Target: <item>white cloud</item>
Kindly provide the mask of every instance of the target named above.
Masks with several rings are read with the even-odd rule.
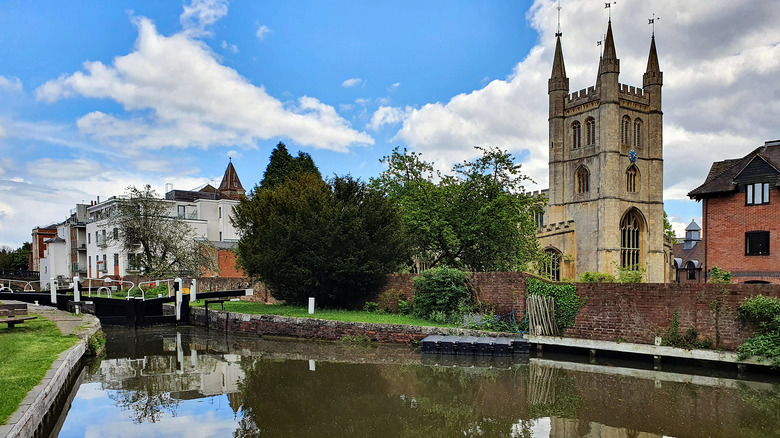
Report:
[[[367,134],[355,130],[329,106],[312,97],[305,96],[290,104],[285,104],[267,94],[264,87],[251,84],[236,71],[219,63],[208,47],[184,33],[167,37],[159,34],[151,21],[143,17],[135,20],[139,34],[133,53],[115,58],[112,65],[85,61],[84,70],[46,82],[36,90],[37,99],[49,102],[78,95],[90,98],[113,99],[129,111],[137,111],[138,117],[123,118],[97,111],[85,115],[76,122],[79,130],[98,141],[124,150],[157,149],[169,146],[184,148],[229,145],[253,146],[257,140],[285,136],[305,146],[342,151],[356,144],[373,144],[374,140]]]
[[[228,0],[193,0],[190,5],[185,5],[180,16],[180,22],[186,33],[193,36],[211,35],[206,28],[219,20],[227,14],[228,10]]]
[[[357,78],[351,78],[342,82],[342,87],[347,88],[348,88],[354,87],[365,83],[364,82],[363,79]]]
[[[261,41],[265,39],[266,35],[271,32],[271,28],[270,30],[266,25],[262,25],[257,29],[256,34],[257,38]]]
[[[8,77],[0,76],[0,89],[5,89],[13,91],[22,91],[23,87],[22,83],[20,79],[16,77]]]
[[[399,88],[401,84],[400,82],[397,82],[393,84],[388,88],[388,92],[394,92]]]
[[[234,54],[238,53],[239,50],[235,44],[230,44],[223,40],[221,44],[221,48],[228,50]]]
[[[357,104],[363,106],[370,104],[371,100],[372,99],[366,98],[359,98],[355,100],[356,105]]]
[[[235,159],[239,159],[243,157],[243,154],[240,152],[236,150],[230,150],[227,152],[227,156],[230,160],[230,158]]]
[[[780,3],[721,0],[698,0],[681,3],[674,0],[658,0],[614,9],[612,22],[617,54],[621,62],[620,82],[641,87],[650,44],[650,27],[643,27],[652,11],[672,11],[657,23],[656,43],[665,81],[664,91],[665,197],[669,199],[687,199],[686,193],[703,182],[712,161],[740,157],[769,139],[780,138],[776,122],[780,115],[780,31],[774,20],[780,15]],[[546,93],[554,49],[558,1],[536,0],[525,18],[539,32],[539,42],[505,79],[491,81],[479,89],[455,96],[448,101],[425,104],[405,114],[396,138],[424,155],[428,161],[444,161],[443,166],[475,156],[474,145],[508,148],[514,152],[529,151],[522,168],[542,187],[547,187],[548,98]],[[561,12],[564,60],[572,92],[594,85],[600,52],[596,44],[607,28],[602,4],[583,0],[567,0]],[[390,109],[379,107],[369,126],[374,127],[392,119]],[[700,158],[706,148],[706,160]]]
[[[406,119],[406,118],[413,110],[410,106],[403,109],[394,107],[380,106],[374,113],[367,127],[373,130],[377,130],[384,126],[398,123]]]

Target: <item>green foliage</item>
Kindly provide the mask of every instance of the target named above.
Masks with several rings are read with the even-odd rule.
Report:
[[[375,312],[379,310],[379,304],[375,302],[367,301],[369,302],[364,303],[363,310],[369,312]]]
[[[471,305],[474,300],[466,285],[466,273],[457,269],[446,267],[440,267],[426,271],[414,278],[414,292],[413,314],[419,317],[430,318],[433,312],[440,312],[446,315],[459,310],[464,305]]]
[[[642,283],[644,280],[645,268],[635,269],[631,269],[618,266],[618,270],[617,281],[620,283]]]
[[[759,296],[743,300],[737,310],[738,317],[741,321],[758,323],[759,327],[758,331],[745,341],[739,348],[739,358],[744,359],[754,356],[762,357],[771,361],[774,368],[780,368],[780,298]]]
[[[279,142],[269,158],[269,163],[263,175],[263,179],[255,191],[270,189],[274,188],[284,183],[289,179],[304,173],[311,173],[321,180],[321,175],[309,154],[299,151],[298,156],[294,157],[289,153],[284,143]]]
[[[27,271],[28,265],[29,254],[31,250],[31,246],[30,242],[25,242],[21,247],[14,249],[8,246],[4,246],[0,247],[0,270],[10,271],[15,272],[19,270]]]
[[[495,315],[493,311],[489,311],[484,313],[466,313],[461,316],[461,325],[465,328],[469,329],[502,332],[516,332],[517,330],[510,318],[502,318],[498,315]]]
[[[403,228],[411,240],[414,254],[430,267],[445,265],[475,271],[512,271],[526,268],[529,262],[538,260],[542,254],[535,236],[536,226],[532,215],[541,211],[545,201],[543,197],[532,197],[524,194],[523,184],[528,178],[520,172],[520,165],[516,164],[511,154],[495,148],[478,149],[483,153],[480,158],[454,166],[450,174],[444,175],[434,169],[433,164],[422,160],[420,154],[395,149],[391,155],[383,158],[382,162],[388,164],[388,169],[372,181],[372,185],[387,195],[401,212]]]
[[[274,298],[304,305],[310,297],[315,297],[319,306],[345,306],[374,292],[385,280],[386,275],[393,271],[409,257],[398,214],[382,194],[368,188],[365,183],[350,177],[336,177],[326,183],[313,173],[302,173],[273,188],[257,191],[253,197],[240,200],[231,219],[241,236],[237,248],[238,262],[249,275],[259,277],[268,287]]]
[[[727,284],[731,283],[732,275],[730,271],[723,270],[715,266],[714,265],[711,269],[709,282],[716,284]]]
[[[406,297],[403,291],[394,289],[390,289],[382,292],[377,298],[377,303],[380,310],[391,313],[395,313],[400,312],[400,302]]]
[[[408,301],[404,300],[399,300],[398,303],[398,311],[400,314],[407,315],[412,313],[413,307],[412,303]]]
[[[664,234],[670,238],[675,239],[676,237],[675,233],[671,224],[668,218],[667,214],[664,210],[664,217],[663,215],[664,223]]]
[[[687,330],[684,335],[680,332],[679,313],[675,311],[669,326],[667,329],[665,334],[662,339],[662,345],[688,349],[698,348],[701,349],[708,349],[712,347],[712,342],[709,340],[699,340],[697,330],[692,327]]]
[[[347,336],[342,337],[341,341],[343,344],[356,345],[368,345],[373,341],[369,337],[365,335],[355,336],[345,335]]]
[[[111,241],[115,240],[133,256],[133,264],[139,267],[147,276],[161,278],[177,276],[198,277],[205,271],[213,271],[217,268],[214,256],[214,247],[209,241],[197,239],[193,229],[181,218],[176,215],[171,203],[158,197],[149,184],[140,189],[132,186],[127,188],[127,196],[117,200],[115,215],[111,216],[108,222],[109,226],[117,229],[116,239],[110,229],[105,231],[107,240]]]
[[[578,282],[589,283],[613,283],[618,280],[614,276],[606,273],[587,271],[581,274],[578,279]]]
[[[86,351],[87,355],[92,356],[97,356],[103,349],[105,345],[106,341],[106,337],[103,331],[101,329],[87,339],[87,344]]]
[[[574,326],[576,316],[580,309],[585,305],[587,298],[581,300],[576,293],[576,285],[568,283],[551,283],[535,278],[529,277],[526,281],[528,295],[534,295],[551,297],[554,299],[556,324],[560,330]]]

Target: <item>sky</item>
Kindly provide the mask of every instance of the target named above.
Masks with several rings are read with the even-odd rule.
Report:
[[[349,174],[366,180],[384,170],[379,160],[397,147],[415,151],[442,169],[479,155],[474,146],[492,146],[511,151],[532,179],[528,191],[547,187],[547,90],[558,23],[557,0],[452,1],[444,0],[227,1],[223,0],[147,1],[5,1],[0,6],[0,147],[0,244],[14,248],[31,239],[31,228],[63,221],[76,204],[123,194],[128,186],[152,185],[162,196],[167,182],[182,190],[219,183],[230,159],[247,191],[260,181],[273,147],[282,140],[292,153],[309,152],[324,176]],[[736,0],[619,0],[606,9],[602,0],[561,0],[560,20],[564,58],[572,92],[595,84],[601,40],[611,14],[616,51],[621,63],[620,83],[641,87],[652,33],[648,19],[656,15],[655,34],[660,67],[664,74],[664,206],[679,236],[693,218],[701,225],[701,206],[685,195],[703,182],[713,161],[741,157],[769,140],[780,139],[780,2]]]

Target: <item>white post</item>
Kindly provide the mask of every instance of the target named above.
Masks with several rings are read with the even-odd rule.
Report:
[[[193,278],[191,283],[190,294],[190,302],[192,302],[196,301],[196,292],[197,280]]]
[[[79,284],[80,278],[78,275],[73,277],[73,287],[74,301],[76,302],[80,302],[80,293]]]
[[[181,316],[182,290],[182,279],[177,277],[174,281],[176,285],[175,290],[176,288],[176,299],[175,306],[176,320],[179,321]]]
[[[51,303],[56,307],[57,303],[56,293],[57,291],[56,282],[56,278],[52,278],[51,277],[50,282]]]
[[[313,297],[309,297],[308,306],[308,314],[314,314],[315,302],[315,298]]]

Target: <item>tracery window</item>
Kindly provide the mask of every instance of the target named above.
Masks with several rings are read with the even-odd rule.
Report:
[[[554,281],[560,281],[561,277],[560,267],[562,256],[561,252],[554,248],[549,248],[545,250],[546,257],[542,264],[542,268],[540,274],[544,275]]]
[[[639,269],[640,264],[641,246],[641,228],[642,220],[636,210],[631,210],[625,215],[621,221],[621,267],[626,269],[635,270]]]
[[[632,193],[637,192],[637,180],[638,170],[635,165],[631,165],[626,172],[626,186],[627,192]]]
[[[587,141],[586,145],[590,146],[595,144],[595,120],[591,117],[586,120],[586,130],[587,136],[586,141]]]
[[[579,121],[574,121],[571,126],[572,138],[572,148],[577,149],[581,147],[581,126]]]
[[[634,123],[634,144],[633,144],[635,148],[640,148],[642,145],[641,139],[642,131],[642,120],[637,118]]]
[[[630,134],[631,120],[629,116],[625,115],[622,119],[621,124],[621,143],[625,145],[630,145]]]
[[[582,166],[576,171],[576,192],[580,194],[585,193],[589,191],[589,172],[587,168]]]

